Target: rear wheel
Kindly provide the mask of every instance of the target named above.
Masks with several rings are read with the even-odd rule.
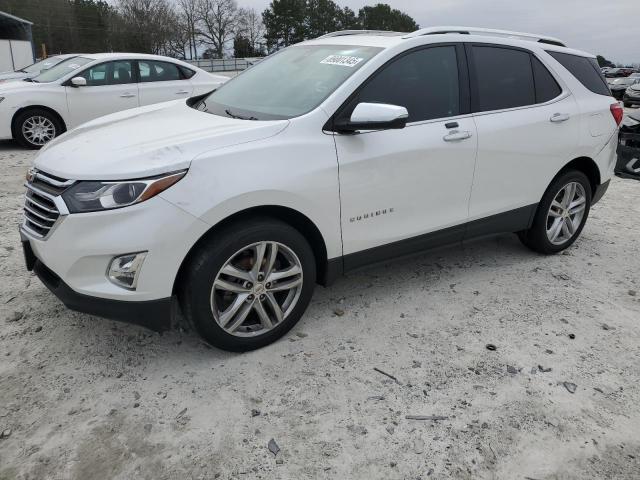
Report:
[[[64,129],[63,124],[57,116],[49,111],[42,109],[33,108],[22,112],[15,119],[13,128],[14,139],[21,145],[27,148],[35,149],[39,149],[54,138],[62,133]]]
[[[577,171],[570,171],[563,174],[550,185],[542,198],[530,229],[519,233],[519,237],[524,244],[533,250],[541,253],[550,254],[559,252],[569,247],[579,236],[586,222],[590,210],[592,194],[589,180],[584,173]]]
[[[275,341],[291,329],[301,317],[309,304],[315,284],[315,259],[311,248],[306,240],[297,230],[282,222],[270,219],[259,219],[228,227],[218,232],[196,250],[190,262],[180,297],[185,315],[208,342],[217,347],[233,351],[246,351],[262,347]]]

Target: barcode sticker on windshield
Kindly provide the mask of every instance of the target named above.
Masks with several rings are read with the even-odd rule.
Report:
[[[320,62],[322,64],[336,65],[348,67],[352,68],[364,60],[363,58],[351,56],[343,55],[331,55]]]

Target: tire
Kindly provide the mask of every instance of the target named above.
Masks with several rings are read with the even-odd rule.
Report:
[[[311,300],[316,280],[316,263],[312,249],[302,234],[286,223],[270,218],[257,218],[227,226],[217,231],[196,248],[187,265],[179,296],[184,314],[204,339],[213,346],[230,351],[249,351],[268,345],[283,336],[299,321]],[[260,245],[264,245],[264,260],[259,272],[254,269]],[[296,284],[300,280],[300,285],[281,291],[277,289]],[[271,269],[267,267],[275,251],[275,260]],[[273,302],[280,308],[281,316],[279,320]],[[264,321],[264,314],[270,318]]]
[[[64,132],[64,126],[58,116],[47,110],[35,108],[31,108],[18,114],[13,123],[13,132],[14,138],[21,146],[32,149],[40,149],[49,141]],[[42,135],[41,140],[35,137],[31,137],[25,133],[30,128],[37,128],[38,125],[42,126],[45,130],[38,130],[38,132],[42,131]]]
[[[552,182],[543,196],[535,215],[531,228],[518,234],[521,241],[528,247],[537,252],[545,254],[555,254],[571,246],[580,235],[585,224],[590,210],[592,195],[590,183],[585,174],[579,171],[572,170],[562,174]],[[566,186],[575,185],[575,202],[570,202],[576,204],[581,195],[584,199],[584,207],[581,211],[581,216],[578,215],[578,209],[582,204],[574,207],[569,211],[577,211],[576,215],[569,215],[568,220],[563,216],[566,211],[564,201],[565,197],[563,191],[567,194]],[[558,201],[562,208],[557,207],[553,200]],[[553,236],[557,232],[558,236],[552,241]],[[559,232],[555,229],[560,226]],[[566,227],[561,224],[566,223]]]

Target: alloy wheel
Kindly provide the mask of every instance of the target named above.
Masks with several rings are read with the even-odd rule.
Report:
[[[235,336],[245,337],[262,335],[275,328],[285,320],[298,302],[303,287],[303,272],[301,263],[296,254],[289,248],[281,243],[264,241],[252,244],[238,251],[229,258],[217,274],[212,287],[210,298],[211,311],[217,324],[228,333]]]
[[[43,116],[32,116],[25,120],[22,126],[22,133],[25,139],[33,145],[42,146],[54,138],[56,133],[55,126],[51,120]]]
[[[587,202],[587,197],[583,185],[578,182],[570,182],[559,191],[552,202],[547,215],[546,224],[546,231],[548,240],[555,245],[561,245],[572,239],[580,227],[586,210]]]

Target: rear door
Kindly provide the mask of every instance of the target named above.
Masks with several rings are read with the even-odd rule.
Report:
[[[133,62],[129,60],[120,60],[101,63],[88,68],[76,76],[86,78],[87,85],[81,87],[65,86],[70,122],[68,129],[98,117],[139,106],[138,99],[138,89],[133,68]]]
[[[191,83],[177,64],[171,62],[151,60],[139,60],[138,64],[140,84],[139,82],[140,105],[146,105],[183,98],[187,98],[192,95],[193,88]]]
[[[485,44],[467,44],[467,51],[471,76],[472,108],[478,133],[478,154],[470,207],[470,221],[495,216],[495,225],[503,225],[502,231],[516,231],[527,227],[531,214],[551,181],[560,169],[574,157],[579,137],[580,113],[575,99],[563,88],[547,67],[529,50],[501,45]]]

